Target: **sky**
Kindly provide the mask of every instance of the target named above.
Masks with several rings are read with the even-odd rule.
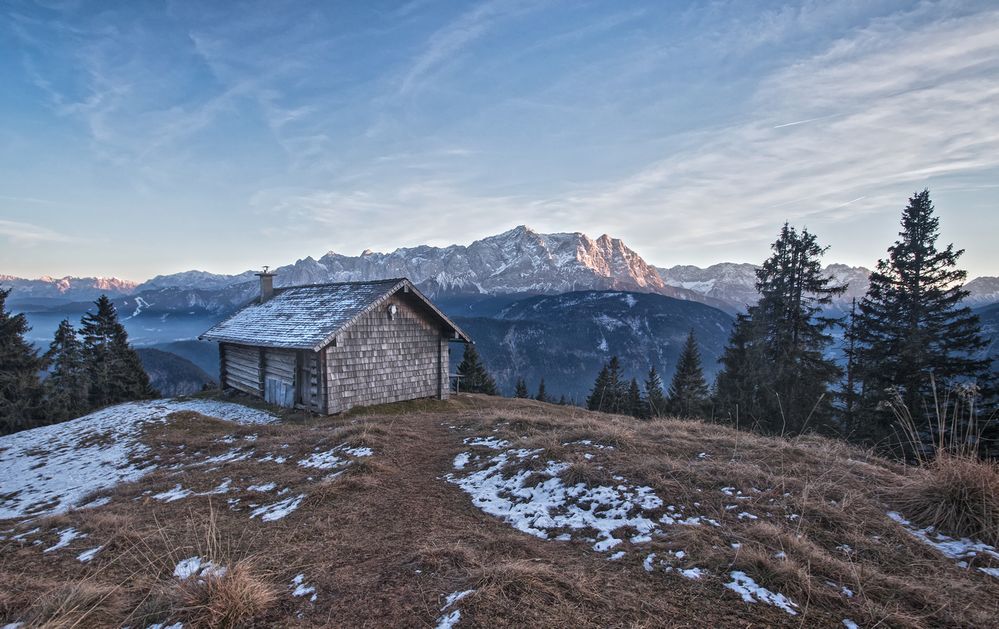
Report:
[[[971,275],[999,275],[999,8],[995,2],[860,0],[781,2],[748,1],[431,0],[343,2],[47,1],[4,0],[0,13],[0,273],[22,276],[111,275],[135,280],[191,269],[231,273],[333,252],[349,254],[423,244],[463,244],[525,223],[538,231],[612,234],[657,266],[762,261],[784,220],[817,233],[830,261],[871,267],[897,237],[900,212],[913,192],[929,187],[941,221],[942,240],[967,250],[961,262]]]

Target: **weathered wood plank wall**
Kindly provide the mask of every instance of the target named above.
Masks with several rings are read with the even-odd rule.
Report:
[[[260,377],[258,352],[257,348],[225,343],[220,351],[223,361],[222,386],[234,388],[244,392],[260,396],[259,383]]]

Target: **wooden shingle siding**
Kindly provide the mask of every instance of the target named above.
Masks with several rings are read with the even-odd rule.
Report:
[[[224,344],[224,350],[220,351],[224,362],[223,368],[224,378],[222,383],[223,387],[229,387],[255,395],[260,395],[259,384],[260,377],[258,352],[257,348],[228,344]]]
[[[446,367],[442,368],[440,361],[443,355],[443,365],[447,365],[446,339],[442,350],[442,334],[439,324],[412,307],[402,293],[398,293],[358,320],[338,336],[334,344],[326,348],[328,413],[343,412],[356,405],[370,405],[426,397],[446,396]],[[392,303],[398,308],[395,316],[389,319],[388,308]]]

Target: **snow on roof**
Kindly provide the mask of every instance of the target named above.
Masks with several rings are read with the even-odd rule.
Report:
[[[229,318],[217,324],[201,335],[200,339],[258,346],[310,350],[317,351],[329,344],[338,333],[353,323],[358,317],[376,307],[397,291],[406,287],[430,308],[432,312],[457,333],[459,338],[467,342],[468,337],[404,278],[377,281],[337,283],[279,288],[267,302],[250,304]]]

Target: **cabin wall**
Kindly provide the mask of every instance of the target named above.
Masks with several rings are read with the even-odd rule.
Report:
[[[224,343],[220,343],[220,350],[221,384],[223,388],[229,387],[253,395],[260,396],[260,362],[258,348]]]
[[[267,402],[278,406],[290,408],[294,407],[296,400],[296,374],[297,356],[295,351],[271,348],[261,348],[262,358],[264,390],[263,398]]]
[[[404,293],[398,293],[357,321],[337,337],[335,344],[326,348],[328,413],[344,412],[354,406],[378,404],[427,397],[448,397],[448,341],[442,335],[439,325],[410,305]],[[387,316],[390,303],[397,307],[397,314],[391,319]]]
[[[270,403],[287,408],[298,407],[319,412],[323,411],[319,385],[321,381],[319,356],[316,352],[246,346],[221,343],[220,348],[220,362],[222,387],[230,387],[261,398]],[[302,383],[302,389],[297,388],[299,379]]]

